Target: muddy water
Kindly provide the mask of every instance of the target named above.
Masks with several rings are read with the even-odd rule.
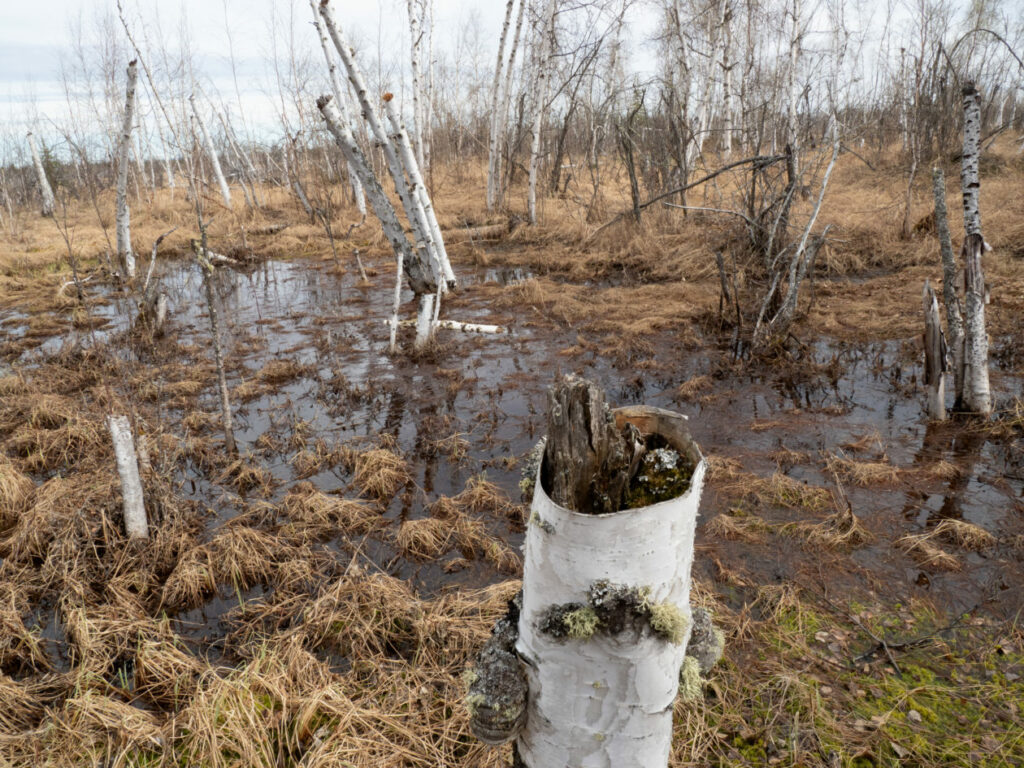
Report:
[[[1013,463],[1021,444],[966,436],[962,429],[927,427],[915,381],[921,369],[911,340],[858,347],[827,339],[807,349],[803,363],[781,370],[732,369],[712,342],[700,350],[681,348],[668,332],[652,340],[656,353],[648,360],[637,354],[631,363],[561,354],[577,340],[577,330],[540,322],[525,308],[498,309],[477,288],[488,283],[509,284],[530,278],[520,270],[462,270],[465,289],[446,313],[453,320],[506,324],[510,334],[470,335],[441,330],[441,350],[422,361],[387,353],[391,274],[376,274],[370,287],[357,286],[351,273],[338,276],[329,263],[269,261],[249,271],[219,270],[216,293],[226,323],[230,389],[252,378],[270,360],[290,360],[308,367],[307,373],[252,401],[234,403],[239,447],[269,469],[277,482],[273,498],[280,499],[296,479],[290,462],[294,450],[256,451],[255,442],[268,431],[286,441],[298,430],[329,443],[369,444],[382,434],[391,435],[414,467],[413,483],[395,496],[386,513],[393,523],[424,515],[425,504],[462,490],[469,478],[482,472],[517,500],[522,460],[544,431],[547,387],[557,373],[577,372],[600,382],[616,405],[647,403],[682,411],[691,417],[694,435],[706,453],[739,459],[745,471],[768,476],[779,468],[777,454],[783,448],[803,454],[806,459],[781,468],[796,480],[830,487],[823,457],[836,453],[860,460],[885,458],[898,468],[911,469],[944,460],[961,470],[953,480],[900,481],[881,486],[847,488],[854,509],[875,537],[838,566],[803,550],[793,540],[773,538],[767,545],[702,539],[698,567],[709,578],[713,559],[749,575],[754,584],[821,579],[823,561],[831,579],[843,587],[890,592],[893,600],[928,593],[943,607],[961,610],[990,599],[1001,614],[1023,607],[1019,590],[1005,588],[1024,577],[1020,557],[1007,547],[963,557],[966,568],[957,574],[924,570],[892,544],[901,534],[922,532],[942,517],[957,517],[981,526],[1005,540],[1024,532],[1024,469]],[[212,357],[201,279],[194,266],[171,262],[159,276],[173,306],[170,332],[177,341]],[[383,538],[370,541],[365,550],[383,568],[430,594],[451,584],[483,585],[501,576],[478,561],[454,575],[443,569],[456,552],[434,564],[404,561]],[[108,321],[102,328],[51,339],[18,361],[25,366],[68,343],[116,343],[131,311],[128,301],[111,297],[93,311]],[[242,596],[220,595],[201,609],[179,617],[188,633],[200,639],[217,633],[219,616],[242,601],[259,597],[259,590]],[[222,491],[196,470],[183,475],[183,492],[215,508],[222,519],[237,512],[237,504],[217,504]],[[711,374],[715,382],[696,404],[677,401],[675,388],[692,376]],[[344,492],[352,478],[340,466],[309,478],[322,490]],[[1024,379],[995,371],[993,384],[1001,400],[1024,394]],[[469,442],[465,457],[449,457],[433,449],[433,442],[455,434]],[[768,521],[820,520],[823,515],[783,509],[757,509]],[[706,522],[734,502],[717,494],[713,481],[701,512]],[[488,519],[490,530],[516,547],[522,539],[517,525]],[[0,314],[7,333],[17,334],[25,318]],[[201,405],[212,413],[219,407],[212,385],[201,397]],[[179,429],[184,414],[169,409],[162,417]],[[404,317],[414,313],[410,295],[405,295]]]

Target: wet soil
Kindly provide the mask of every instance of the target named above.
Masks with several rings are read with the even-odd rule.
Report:
[[[536,307],[492,300],[532,277],[522,269],[460,269],[464,289],[445,306],[449,319],[504,325],[510,332],[496,335],[441,331],[437,347],[421,357],[387,353],[391,274],[383,267],[368,287],[358,285],[352,273],[338,274],[330,262],[268,261],[248,271],[220,269],[215,288],[228,329],[229,389],[260,380],[260,371],[271,361],[291,361],[302,367],[296,377],[257,388],[251,399],[235,399],[236,437],[247,460],[267,468],[275,480],[268,501],[279,502],[300,479],[325,492],[353,495],[352,476],[341,464],[301,479],[292,461],[300,442],[371,447],[387,434],[413,467],[411,480],[389,501],[385,517],[391,526],[427,515],[426,506],[443,495],[457,495],[480,472],[518,501],[522,463],[544,429],[547,388],[558,373],[574,372],[599,382],[614,405],[648,404],[678,410],[690,416],[693,435],[708,457],[737,461],[743,472],[768,478],[778,471],[807,486],[834,487],[828,457],[889,463],[897,470],[892,480],[864,485],[843,481],[854,511],[873,537],[853,552],[811,551],[792,538],[775,537],[762,541],[727,540],[706,534],[705,524],[726,511],[755,513],[771,523],[819,521],[833,510],[807,510],[721,488],[713,471],[701,509],[696,570],[732,604],[745,602],[756,585],[793,581],[827,594],[868,594],[894,603],[926,595],[942,610],[954,613],[978,607],[1005,618],[1024,610],[1024,554],[1011,543],[1024,533],[1024,465],[1020,430],[999,437],[975,424],[929,425],[923,413],[919,355],[913,338],[860,345],[824,338],[804,347],[787,364],[735,364],[712,336],[695,348],[676,330],[658,331],[640,347],[602,356],[579,344],[581,330],[553,319]],[[60,326],[58,332],[33,336],[33,315],[17,305],[0,310],[2,333],[25,350],[6,357],[13,368],[30,368],[70,347],[102,345],[143,364],[153,354],[127,338],[135,304],[114,289],[92,285],[91,327]],[[168,336],[182,351],[182,364],[208,367],[212,353],[200,275],[191,264],[162,264],[160,278],[172,306]],[[363,553],[426,596],[453,586],[481,586],[507,577],[482,560],[472,560],[450,573],[457,551],[427,564],[404,559],[388,537],[371,535],[363,545]],[[966,520],[994,534],[1001,544],[984,552],[958,552],[964,568],[955,572],[924,568],[894,543],[903,535],[926,531],[944,517]],[[180,632],[205,645],[224,633],[224,613],[265,593],[260,586],[245,592],[226,591],[176,618]],[[176,479],[183,495],[213,509],[211,527],[238,513],[238,503],[224,503],[224,488],[199,466],[186,465]],[[995,367],[992,385],[1001,403],[1024,396],[1024,376]],[[515,548],[522,542],[519,523],[485,517],[488,530]],[[184,433],[190,409],[173,403],[159,412],[168,429]],[[217,395],[212,379],[198,397],[198,407],[216,415]],[[46,638],[60,638],[53,611],[40,618]],[[465,452],[439,449],[439,442],[456,435],[467,442]],[[680,397],[679,386],[705,376],[699,392]],[[927,471],[939,462],[953,464],[952,480]],[[217,419],[210,419],[204,434],[218,437]],[[404,317],[414,313],[411,295],[405,295]],[[343,534],[332,544],[342,551],[348,541]],[[162,386],[156,367],[152,384]]]

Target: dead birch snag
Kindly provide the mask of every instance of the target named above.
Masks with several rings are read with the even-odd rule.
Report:
[[[45,170],[36,146],[33,134],[29,131],[27,138],[40,189],[42,201],[41,215],[45,217],[53,216],[55,207],[55,200],[53,192],[46,175]]]
[[[923,293],[923,303],[925,323],[924,340],[925,361],[924,382],[927,389],[927,408],[929,417],[934,420],[944,420],[946,416],[945,405],[944,374],[946,370],[946,344],[942,333],[937,298],[928,280],[926,280]]]
[[[220,164],[216,148],[208,131],[196,107],[195,94],[191,94],[189,98],[192,109],[193,117],[199,130],[205,149],[210,161],[214,174],[219,186],[225,206],[230,209],[231,205],[231,199],[230,190]]]
[[[233,431],[233,421],[221,339],[219,315],[216,305],[212,282],[214,270],[207,256],[205,228],[202,233],[202,241],[200,249],[195,255],[202,275],[211,328],[218,379],[222,420],[225,438],[225,446],[230,455],[237,455],[237,448]]]
[[[137,76],[137,63],[134,59],[128,64],[127,73],[126,100],[118,153],[118,172],[116,194],[116,235],[118,258],[128,279],[134,279],[136,271],[136,261],[130,239],[130,212],[127,197],[127,187],[129,156],[134,111]]]
[[[945,308],[947,331],[947,339],[952,355],[951,365],[954,378],[954,410],[961,407],[963,395],[963,387],[964,327],[959,294],[957,288],[957,267],[953,251],[948,221],[944,175],[941,168],[935,167],[933,171],[933,190],[935,209],[935,223],[940,245],[940,252],[943,271],[943,301]]]
[[[549,418],[548,450],[536,483],[526,538],[522,602],[515,648],[525,672],[528,692],[524,724],[513,728],[519,758],[525,767],[608,765],[620,768],[659,768],[668,764],[672,735],[672,713],[693,624],[689,599],[694,533],[705,468],[702,455],[688,433],[683,415],[643,406],[609,411],[599,390],[585,383],[560,384],[550,403],[561,411]],[[598,515],[586,513],[607,509],[601,497],[620,487],[622,468],[631,465],[630,443],[638,436],[665,446],[647,455],[672,455],[692,471],[684,491],[661,501],[629,509],[614,507]],[[563,459],[574,462],[580,457],[598,472],[606,465],[613,471],[607,479],[591,477],[557,463]],[[549,493],[592,500],[598,496],[596,509],[574,510],[557,503]],[[567,445],[569,438],[594,441],[583,447]],[[508,712],[503,721],[515,724],[517,712]]]
[[[979,199],[980,186],[979,165],[981,118],[978,93],[973,82],[968,81],[963,85],[964,134],[961,173],[965,237],[961,253],[964,265],[965,311],[964,346],[963,403],[965,411],[986,415],[991,414],[992,408],[988,369],[988,342],[985,321],[985,288],[981,260],[985,245],[981,230]]]
[[[979,233],[965,237],[962,253],[964,264],[965,302],[964,383],[963,406],[966,411],[988,416],[992,410],[988,366],[988,340],[985,322],[985,287],[981,264],[981,257],[984,247],[983,239]]]
[[[121,480],[125,531],[128,537],[146,539],[149,535],[142,486],[138,466],[138,458],[136,453],[130,424],[127,416],[107,416],[107,423],[113,443],[118,472]]]
[[[964,117],[964,126],[961,174],[961,182],[963,201],[964,229],[966,235],[981,234],[979,195],[980,190],[979,167],[981,116],[978,91],[972,81],[967,81],[962,88]]]
[[[435,294],[426,293],[419,295],[419,306],[417,318],[414,345],[414,349],[423,350],[433,337],[434,323],[434,309],[436,298]]]

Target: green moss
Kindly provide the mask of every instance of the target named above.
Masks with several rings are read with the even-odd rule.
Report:
[[[680,644],[684,641],[688,624],[687,618],[677,605],[669,601],[665,601],[650,606],[649,622],[652,630],[657,634],[674,644]]]
[[[591,607],[583,607],[566,613],[563,620],[568,637],[585,640],[593,636],[597,630],[599,622],[596,612]]]

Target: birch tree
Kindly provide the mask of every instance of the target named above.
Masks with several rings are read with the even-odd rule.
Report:
[[[113,443],[118,473],[121,481],[123,504],[123,513],[126,535],[131,539],[147,539],[149,535],[143,492],[138,465],[138,458],[135,448],[130,423],[127,417],[122,415],[110,415],[106,419]]]
[[[503,103],[501,89],[504,66],[506,40],[516,0],[508,0],[499,42],[497,58],[491,90],[489,125],[487,191],[486,203],[488,211],[492,211],[496,205],[498,180],[500,171],[500,158],[499,154],[500,140],[504,132],[504,125],[500,125],[499,110]]]
[[[27,138],[39,185],[42,202],[41,214],[45,217],[53,216],[55,208],[55,200],[53,192],[46,175],[44,167],[35,143],[33,134],[29,131]]]
[[[531,144],[529,161],[528,198],[528,216],[530,225],[537,225],[537,201],[536,197],[541,145],[541,132],[547,103],[547,92],[552,72],[555,30],[555,18],[559,0],[546,0],[545,10],[539,31],[535,76],[533,82],[533,115],[531,133]]]
[[[189,95],[189,101],[191,105],[193,119],[197,125],[202,142],[220,189],[225,206],[231,208],[231,196],[229,186],[223,173],[216,148],[196,105],[195,93]]]
[[[134,115],[137,74],[137,61],[132,59],[127,68],[127,76],[126,99],[118,155],[118,172],[116,194],[116,238],[118,259],[129,279],[134,279],[136,271],[136,262],[130,239],[130,212],[127,197],[127,185],[129,158]]]
[[[981,117],[978,91],[973,81],[967,81],[962,87],[964,119],[961,179],[965,236],[962,251],[964,263],[965,313],[964,380],[963,406],[967,411],[984,415],[991,414],[992,405],[989,381],[988,341],[985,320],[985,287],[981,259],[985,244],[981,231],[979,196],[980,189],[979,164]]]
[[[335,106],[338,112],[340,121],[351,126],[344,90],[338,72],[336,61],[331,52],[326,35],[321,24],[320,13],[318,9],[317,0],[310,0],[310,5],[313,15],[313,22],[327,66]],[[366,211],[365,195],[361,180],[350,162],[346,165],[354,200],[361,217],[365,219]]]

